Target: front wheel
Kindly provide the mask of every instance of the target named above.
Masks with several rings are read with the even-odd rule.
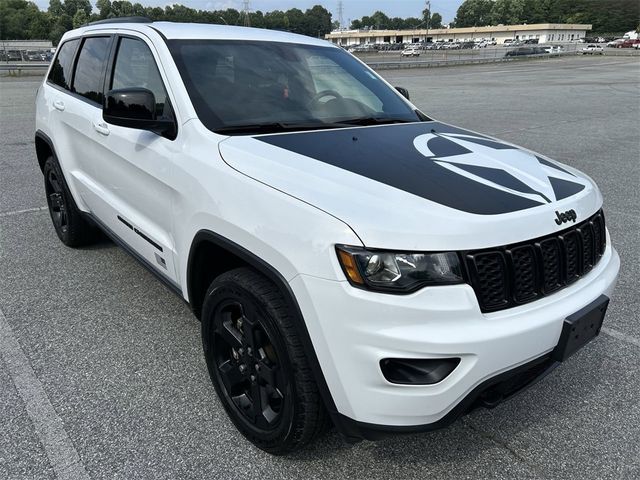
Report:
[[[278,288],[267,279],[249,268],[241,268],[222,274],[212,283],[205,298],[202,314],[202,338],[205,357],[211,380],[227,413],[240,432],[258,447],[272,454],[283,454],[297,450],[315,439],[328,426],[328,418],[290,312]]]

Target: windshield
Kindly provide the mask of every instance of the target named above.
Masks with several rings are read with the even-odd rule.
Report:
[[[266,128],[274,130],[301,130],[307,128],[335,128],[357,124],[372,124],[421,121],[421,117],[392,89],[349,54],[338,48],[269,42],[202,40],[171,40],[168,45],[200,119],[208,129],[223,133],[239,133],[264,132]]]

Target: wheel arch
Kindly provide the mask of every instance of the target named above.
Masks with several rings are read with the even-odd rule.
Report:
[[[44,165],[46,160],[49,156],[53,156],[57,161],[57,158],[53,144],[52,140],[45,133],[38,129],[35,134],[35,147],[36,151],[37,159],[41,172],[44,172]]]
[[[356,441],[360,439],[355,437],[351,428],[338,412],[324,376],[303,316],[299,305],[289,284],[279,271],[267,262],[250,251],[230,240],[214,232],[207,230],[201,230],[194,236],[189,253],[187,268],[187,291],[190,305],[196,317],[200,318],[204,296],[214,278],[228,270],[244,266],[251,268],[268,278],[278,289],[282,295],[293,318],[296,330],[301,340],[322,399],[325,407],[338,431],[351,441]]]

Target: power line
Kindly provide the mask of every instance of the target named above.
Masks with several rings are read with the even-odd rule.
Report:
[[[342,0],[338,1],[338,9],[337,11],[338,15],[339,29],[345,28],[344,27],[344,5]]]

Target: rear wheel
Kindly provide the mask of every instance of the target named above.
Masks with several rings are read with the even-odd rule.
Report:
[[[223,274],[214,281],[207,292],[202,312],[202,332],[203,346],[210,377],[227,413],[240,432],[258,447],[272,454],[283,454],[299,449],[314,439],[325,430],[328,424],[327,414],[322,402],[290,313],[277,287],[265,278],[248,268],[241,268]]]
[[[57,235],[64,244],[70,247],[80,247],[94,243],[98,236],[97,230],[83,217],[74,200],[68,188],[61,170],[55,158],[51,156],[46,159],[43,170],[46,196],[50,215]]]

